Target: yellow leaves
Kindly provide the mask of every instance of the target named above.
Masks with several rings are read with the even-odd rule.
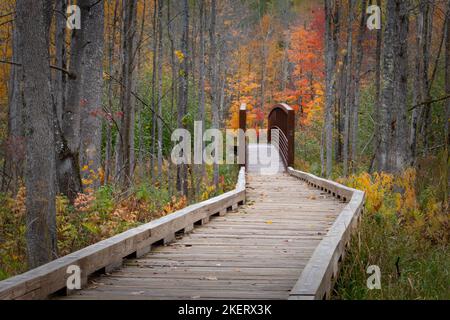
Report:
[[[95,182],[91,179],[82,179],[82,184],[85,186],[89,186],[93,184]]]
[[[384,173],[371,175],[367,173],[364,173],[344,179],[343,183],[366,192],[366,208],[369,214],[379,214],[394,218],[395,223],[402,226],[402,228],[407,228],[409,232],[418,234],[434,241],[444,241],[448,235],[448,226],[450,226],[450,217],[445,211],[443,203],[438,201],[433,188],[421,192],[422,203],[420,205],[417,199],[416,180],[416,172],[414,168],[409,168],[402,173],[396,176]]]
[[[184,53],[182,51],[178,50],[177,51],[176,49],[175,54],[180,63],[184,61],[185,57]]]
[[[215,186],[210,186],[208,187],[207,187],[205,191],[203,193],[201,197],[201,201],[204,201],[209,199],[215,192],[216,191]]]
[[[96,171],[90,168],[93,164],[92,160],[91,162],[90,160],[89,165],[84,165],[81,169],[83,177],[82,180],[82,184],[85,188],[86,193],[91,193],[91,191],[87,192],[87,187],[94,185],[95,182],[100,182],[100,184],[103,184],[104,180],[104,169],[99,167]]]
[[[363,173],[358,176],[353,176],[349,178],[346,182],[351,187],[362,190],[366,193],[367,200],[366,202],[366,206],[369,212],[378,213],[376,212],[384,211],[383,205],[385,204],[386,196],[392,194],[394,177],[391,175],[383,173],[380,174],[376,173],[373,176],[367,173]],[[400,202],[397,206],[401,206]]]
[[[273,221],[271,220],[269,220],[267,221],[266,222],[267,225],[272,225],[273,223]]]

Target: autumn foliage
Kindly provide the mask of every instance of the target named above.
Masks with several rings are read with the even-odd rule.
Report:
[[[293,107],[299,114],[299,126],[308,126],[314,118],[318,120],[323,111],[324,69],[323,51],[324,39],[324,19],[323,10],[317,9],[314,13],[313,18],[306,25],[303,20],[293,23],[286,31],[280,21],[267,14],[262,19],[253,40],[236,50],[233,54],[238,65],[237,72],[232,76],[230,89],[234,98],[230,107],[229,127],[238,129],[239,121],[238,116],[240,104],[246,103],[248,110],[248,127],[257,128],[264,128],[267,116],[273,104],[284,102]],[[264,94],[261,93],[264,85]]]

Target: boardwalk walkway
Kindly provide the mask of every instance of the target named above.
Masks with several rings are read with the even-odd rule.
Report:
[[[330,298],[334,283],[338,275],[341,262],[364,210],[365,194],[361,191],[294,169],[295,129],[295,112],[289,105],[278,104],[270,112],[268,122],[272,145],[246,143],[246,168],[241,168],[235,189],[201,203],[197,203],[171,214],[100,242],[17,276],[0,282],[0,299],[85,299],[89,300],[190,299],[277,299],[306,300]],[[244,104],[239,111],[239,127],[246,133],[246,108]],[[73,292],[72,279],[77,276],[83,290]]]
[[[280,170],[279,174],[266,176],[260,174],[257,167],[251,167],[247,175],[247,204],[236,211],[209,221],[203,221],[204,225],[194,229],[191,233],[181,236],[169,245],[154,247],[150,253],[140,259],[126,260],[123,267],[117,271],[94,278],[86,289],[64,299],[288,299],[290,292],[296,283],[314,251],[346,204],[333,197]]]

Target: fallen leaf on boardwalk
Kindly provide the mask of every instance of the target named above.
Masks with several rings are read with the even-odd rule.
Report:
[[[312,196],[308,199],[313,200],[317,200],[316,196]]]
[[[201,280],[216,281],[219,280],[215,277],[206,277]]]
[[[273,224],[273,221],[270,220],[266,222],[266,224],[271,225]]]

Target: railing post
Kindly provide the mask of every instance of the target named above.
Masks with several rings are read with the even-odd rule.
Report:
[[[247,116],[247,105],[244,103],[242,103],[239,112],[239,127],[240,131],[238,135],[238,144],[239,142],[238,155],[239,163],[242,167],[246,166],[247,160],[247,147],[246,138]],[[244,146],[243,148],[241,147]]]

